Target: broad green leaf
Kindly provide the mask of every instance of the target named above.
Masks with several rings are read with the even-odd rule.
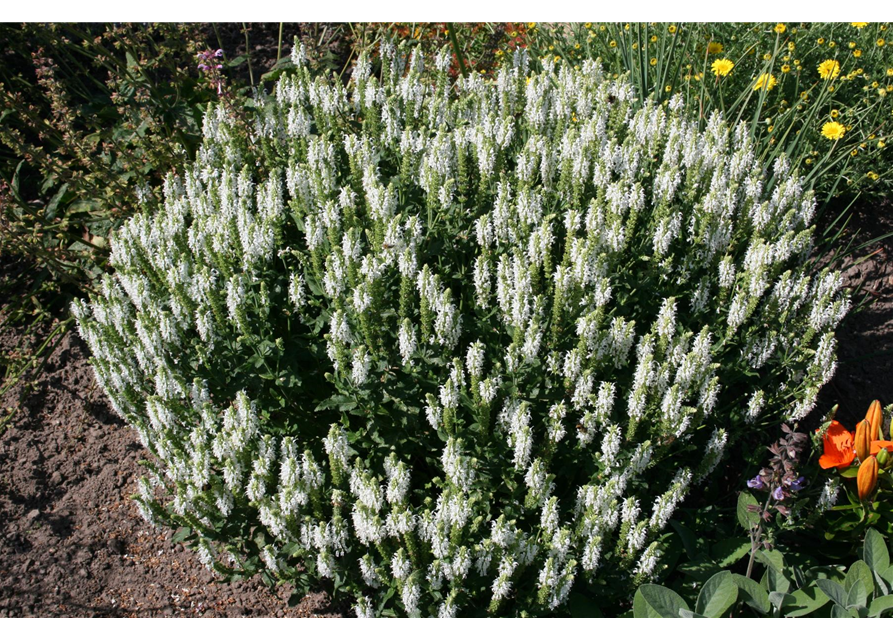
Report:
[[[652,618],[677,618],[682,617],[680,611],[691,610],[683,598],[671,589],[655,584],[649,584],[640,586],[634,597],[634,611],[635,617]]]
[[[890,593],[890,589],[887,584],[885,580],[883,580],[879,573],[873,572],[874,576],[875,584],[880,595],[887,595]]]
[[[732,574],[732,578],[738,590],[739,598],[754,610],[764,615],[768,614],[770,610],[770,605],[767,591],[755,581],[742,575],[736,574]]]
[[[873,595],[874,591],[874,584],[872,571],[866,563],[861,560],[857,560],[848,570],[844,584],[844,588],[848,593],[856,582],[862,582],[864,590],[866,595]]]
[[[860,580],[856,580],[848,591],[846,604],[847,608],[856,607],[866,607],[868,595],[864,583]]]
[[[847,592],[842,585],[827,579],[820,578],[816,580],[816,585],[832,600],[838,605],[845,607],[847,599]]]
[[[863,559],[868,566],[875,571],[882,574],[890,567],[890,556],[885,542],[883,536],[871,527],[866,533],[863,550]]]
[[[789,617],[799,617],[807,615],[817,610],[826,604],[829,600],[829,596],[814,585],[807,585],[807,586],[790,594],[790,599],[786,602],[785,606],[782,610],[782,615]]]
[[[739,524],[745,531],[749,531],[758,524],[760,520],[760,516],[758,512],[751,512],[746,508],[751,505],[759,507],[757,500],[747,491],[744,491],[739,494],[737,505],[737,516]]]
[[[745,537],[736,537],[723,540],[715,544],[711,548],[711,555],[719,566],[723,568],[733,565],[734,563],[748,555],[751,549],[751,544],[749,538]]]
[[[641,588],[636,591],[634,596],[633,607],[633,614],[635,618],[661,618],[660,614],[652,607],[647,603],[644,597],[641,593]]]
[[[885,612],[893,609],[893,595],[887,595],[874,599],[870,604],[868,613],[869,617],[878,617]]]
[[[723,571],[711,577],[703,586],[698,597],[695,608],[695,612],[706,617],[715,618],[721,617],[737,600],[738,590],[730,571]]]
[[[775,570],[772,566],[768,566],[764,576],[767,581],[766,587],[770,592],[775,591],[784,593],[788,593],[791,588],[791,581],[783,574],[785,573]]]
[[[779,573],[783,573],[785,565],[784,556],[777,549],[773,549],[769,550],[761,550],[757,552],[756,557],[759,561],[768,567],[771,567]]]
[[[855,478],[858,473],[858,467],[852,466],[844,469],[840,470],[840,475],[845,478]]]
[[[778,610],[783,609],[787,601],[790,597],[789,595],[783,592],[777,591],[771,591],[768,596],[770,603]]]
[[[834,604],[831,611],[831,618],[849,618],[854,617],[854,614],[836,604]]]

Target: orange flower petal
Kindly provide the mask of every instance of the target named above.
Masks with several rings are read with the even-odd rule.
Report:
[[[855,458],[854,441],[853,434],[845,429],[842,424],[835,420],[831,424],[823,439],[824,453],[819,460],[819,465],[824,469],[836,468],[841,469],[850,466]]]
[[[884,441],[878,440],[871,443],[871,447],[870,451],[871,455],[877,455],[882,448],[886,449],[890,452],[893,452],[893,441]]]

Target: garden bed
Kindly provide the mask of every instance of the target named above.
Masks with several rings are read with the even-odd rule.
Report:
[[[138,461],[146,455],[135,433],[116,416],[95,383],[83,342],[73,333],[68,335],[39,378],[38,387],[0,439],[0,616],[329,616],[345,614],[322,593],[311,594],[294,607],[287,606],[288,587],[273,593],[257,579],[235,583],[218,582],[192,552],[171,541],[172,532],[152,528],[142,518],[129,496],[137,492]],[[841,403],[838,415],[845,424],[854,424],[875,397],[886,403],[893,399],[893,276],[893,238],[861,252],[873,256],[846,269],[847,286],[868,291],[872,301],[863,312],[850,316],[839,329],[840,365],[832,382],[823,389],[817,408],[802,423],[811,429],[834,403]],[[893,230],[893,208],[889,206],[858,209],[850,225],[855,235],[855,245]],[[0,349],[14,343],[18,336],[10,334],[0,337]]]

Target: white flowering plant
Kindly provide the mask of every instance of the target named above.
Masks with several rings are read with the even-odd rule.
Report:
[[[636,106],[627,81],[606,79],[598,63],[588,60],[577,70],[545,61],[543,73],[531,73],[523,50],[491,83],[476,76],[450,81],[448,50],[429,59],[386,42],[375,62],[360,56],[349,85],[309,74],[300,48],[272,95],[259,101],[255,130],[247,137],[223,108],[208,112],[197,162],[166,181],[164,206],[153,215],[137,214],[114,237],[111,275],[91,301],[73,305],[80,331],[92,350],[96,376],[118,413],[137,430],[153,458],[137,499],[147,519],[180,528],[206,564],[226,576],[256,573],[306,589],[317,577],[353,599],[357,615],[542,614],[565,606],[572,591],[629,599],[636,585],[660,570],[666,523],[693,485],[705,480],[737,437],[792,405],[794,420],[806,414],[835,367],[834,328],[849,308],[837,272],[809,273],[815,202],[783,156],[767,168],[755,156],[744,126],[731,127],[715,114],[704,132],[684,117],[680,96],[665,106]]]

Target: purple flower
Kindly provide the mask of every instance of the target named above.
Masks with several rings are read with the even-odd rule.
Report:
[[[805,485],[805,478],[802,476],[791,482],[790,481],[789,488],[793,491],[799,491],[803,489]]]
[[[765,486],[761,475],[758,475],[752,479],[747,481],[747,486],[750,488],[760,490],[766,487]]]
[[[775,500],[780,501],[784,499],[785,497],[783,490],[781,486],[778,486],[772,493],[772,495]]]
[[[222,49],[219,49],[215,51],[214,56],[219,58],[223,56],[223,52],[224,53]]]

